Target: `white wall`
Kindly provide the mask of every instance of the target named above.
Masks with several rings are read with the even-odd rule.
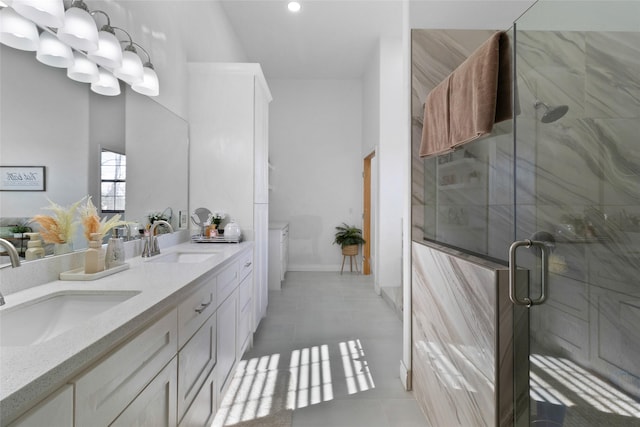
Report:
[[[378,281],[383,291],[387,288],[400,288],[402,284],[402,221],[405,200],[409,193],[404,171],[406,167],[409,150],[409,137],[404,118],[406,113],[403,86],[403,62],[402,41],[398,39],[382,39],[380,43],[380,119],[379,170],[379,213],[378,254],[380,261],[378,265]],[[388,295],[397,307],[401,307],[401,292],[392,292]]]
[[[380,40],[378,47],[373,53],[368,67],[363,79],[363,142],[361,152],[363,157],[376,149],[377,181],[373,183],[377,205],[373,227],[375,255],[373,264],[376,288],[400,288],[402,284],[402,222],[404,206],[407,194],[404,190],[407,186],[405,174],[408,152],[408,135],[404,118],[404,78],[402,40],[385,38]],[[388,296],[399,309],[402,305],[401,292],[387,292]]]
[[[274,168],[270,175],[270,185],[274,188],[270,191],[269,216],[271,221],[285,221],[290,223],[290,250],[289,269],[301,271],[339,271],[342,258],[340,248],[332,243],[336,226],[344,222],[362,226],[362,159],[360,153],[362,145],[362,85],[360,80],[272,80],[268,81],[273,97],[270,107],[270,161]]]

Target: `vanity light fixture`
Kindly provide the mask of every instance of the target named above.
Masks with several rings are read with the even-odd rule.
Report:
[[[124,49],[122,63],[121,67],[114,69],[113,75],[129,84],[137,83],[143,81],[144,71],[142,62],[133,44],[134,43],[129,33],[121,28],[117,27],[112,28],[122,31],[128,36],[129,40],[127,41],[121,41],[121,43],[129,43]]]
[[[119,40],[116,38],[114,29],[111,25],[110,18],[104,11],[98,10],[94,10],[89,13],[94,17],[96,13],[100,13],[106,17],[107,23],[102,26],[98,34],[98,49],[87,52],[87,56],[89,59],[102,66],[114,69],[122,66],[123,52]]]
[[[14,0],[10,3],[12,8],[21,15],[42,27],[58,28],[63,25],[65,14],[64,5],[62,0]]]
[[[38,49],[39,41],[38,29],[33,22],[25,18],[9,7],[5,7],[0,10],[0,43],[16,49],[27,51],[35,51]]]
[[[290,1],[287,6],[289,11],[295,13],[300,11],[301,7],[300,3],[297,1]]]
[[[83,0],[74,0],[70,7],[65,13],[64,25],[58,29],[57,35],[59,39],[73,48],[83,51],[92,51],[98,49],[98,42],[99,38],[96,24]]]
[[[36,59],[42,63],[53,67],[64,68],[72,67],[74,59],[72,49],[67,45],[61,41],[53,34],[45,30],[44,29],[40,35],[39,46],[37,50]]]
[[[84,83],[96,83],[99,79],[99,74],[98,67],[95,62],[92,61],[82,54],[74,50],[73,55],[74,61],[72,66],[67,68],[67,76],[73,80]]]
[[[150,54],[141,46],[137,43],[134,42],[134,44],[146,54],[148,60],[143,65],[144,73],[142,81],[133,83],[131,87],[134,91],[147,96],[159,96],[159,84],[158,77],[151,62]]]
[[[96,93],[101,95],[110,96],[116,96],[121,93],[120,89],[120,85],[117,78],[112,74],[108,71],[102,68],[103,67],[98,67],[99,73],[99,78],[97,82],[91,83],[91,90]]]

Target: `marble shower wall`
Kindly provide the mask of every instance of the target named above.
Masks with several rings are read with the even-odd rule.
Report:
[[[412,310],[413,332],[413,385],[416,397],[431,426],[508,426],[513,424],[513,369],[512,338],[514,309],[508,297],[508,271],[506,267],[435,245],[412,242],[413,282]]]

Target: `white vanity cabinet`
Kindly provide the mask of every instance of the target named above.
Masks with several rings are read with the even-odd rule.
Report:
[[[129,406],[151,381],[177,353],[177,310],[174,308],[145,330],[110,354],[98,364],[75,380],[75,427],[110,425],[123,410]],[[176,407],[176,393],[167,396],[171,399],[170,405]],[[129,417],[135,417],[132,413]]]
[[[288,268],[289,250],[289,223],[271,223],[269,227],[269,272],[268,276],[269,280],[269,289],[274,290],[280,290],[282,281],[283,281]]]
[[[179,342],[178,363],[178,371],[177,404],[178,420],[182,419],[216,364],[217,358],[216,302],[218,274],[207,276],[200,280],[197,289],[178,306],[178,338]]]
[[[175,356],[139,395],[135,399],[116,419],[109,427],[146,427],[150,426],[157,427],[171,427],[176,426],[176,409],[175,400],[177,384],[176,378],[177,368],[177,362]]]
[[[241,243],[241,248],[222,264],[176,288],[175,293],[165,297],[163,308],[135,327],[137,331],[112,349],[97,357],[95,363],[78,373],[58,390],[13,421],[10,427],[36,427],[51,425],[63,427],[106,426],[208,426],[213,419],[239,360],[252,342],[254,287],[254,253],[252,244]]]
[[[24,415],[9,425],[8,427],[40,427],[45,426],[68,427],[73,427],[73,386],[66,385],[39,404]]]

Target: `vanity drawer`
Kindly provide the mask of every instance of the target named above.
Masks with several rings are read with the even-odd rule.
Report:
[[[76,394],[76,427],[103,425],[109,425],[136,397],[177,353],[177,310],[173,309],[163,317],[124,345],[111,353],[96,366],[75,380]]]
[[[216,316],[211,316],[207,322],[203,325],[181,350],[178,355],[178,420],[182,417],[212,370],[216,363],[217,352],[216,347]]]
[[[217,275],[217,301],[218,305],[222,304],[229,295],[231,295],[238,284],[238,263],[234,263],[223,270]]]
[[[109,427],[153,426],[164,426],[171,427],[176,425],[176,382],[177,378],[176,363],[175,357],[153,380],[117,418]]]
[[[240,273],[239,280],[242,280],[249,274],[253,271],[253,250],[250,250],[243,254],[240,259],[239,262]]]
[[[239,287],[239,307],[242,311],[246,305],[251,302],[253,291],[253,275],[249,275],[243,279]]]
[[[216,371],[215,367],[211,372],[199,391],[188,410],[180,422],[178,427],[206,426],[210,425],[214,418],[217,410],[217,392]]]
[[[182,348],[185,344],[210,316],[214,313],[217,307],[216,300],[216,277],[214,276],[205,280],[196,291],[184,300],[178,307],[178,347]]]

